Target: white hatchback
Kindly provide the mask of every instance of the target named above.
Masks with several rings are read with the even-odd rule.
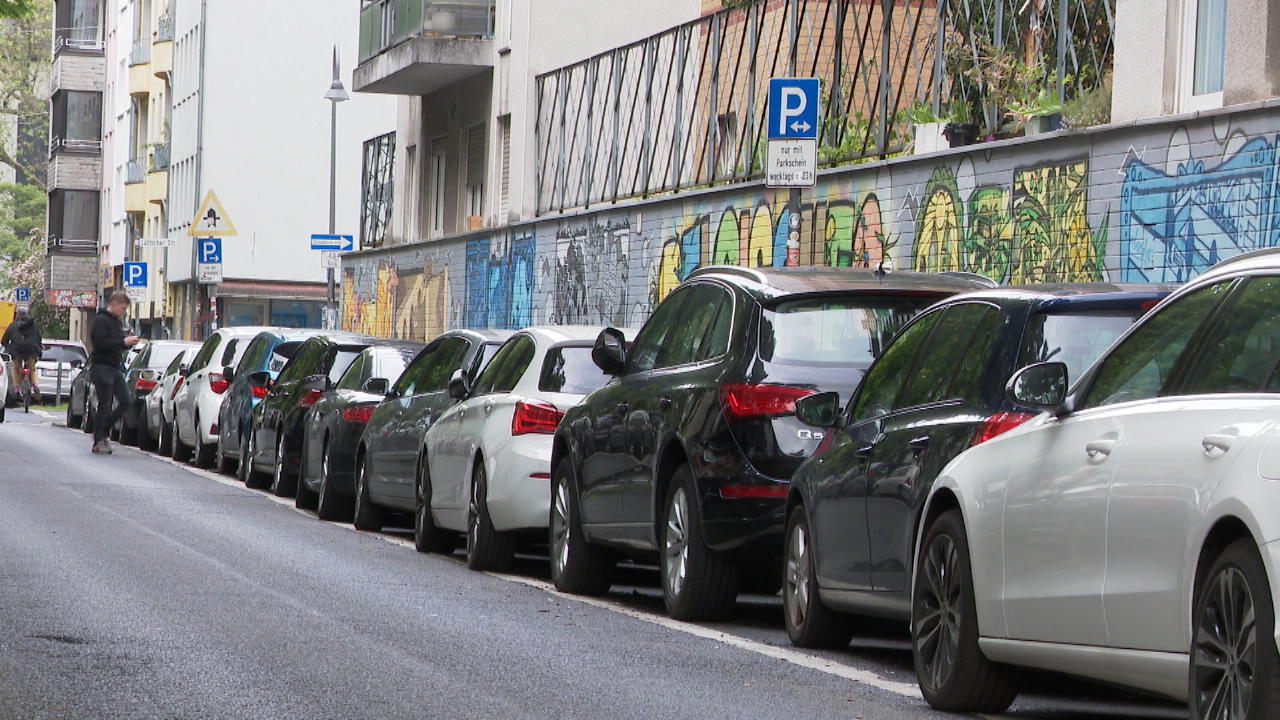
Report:
[[[451,546],[441,534],[466,533],[467,562],[472,569],[502,570],[510,563],[519,533],[534,530],[539,538],[546,537],[550,510],[550,463],[554,432],[563,413],[610,379],[591,360],[592,345],[602,328],[579,326],[530,327],[509,337],[469,388],[459,371],[450,382],[449,392],[458,402],[438,418],[425,435],[427,477],[421,484],[432,524],[427,533],[436,536],[435,548]]]
[[[944,710],[998,712],[1011,702],[1018,688],[1010,666],[1026,666],[1091,678],[1188,701],[1193,718],[1249,719],[1280,716],[1280,642],[1274,614],[1280,595],[1280,322],[1280,249],[1239,256],[1216,266],[1163,301],[1111,347],[1069,391],[1065,365],[1051,362],[1028,366],[1012,377],[1007,390],[1017,402],[1046,409],[1037,419],[960,455],[944,469],[932,489],[921,524],[913,590],[913,650],[921,691],[932,706]]]
[[[172,458],[185,461],[193,454],[197,466],[208,467],[213,463],[218,435],[217,423],[224,393],[230,384],[223,376],[223,368],[236,364],[252,339],[267,327],[245,326],[223,328],[216,331],[207,338],[184,373],[185,379],[173,400],[174,412],[172,423]]]

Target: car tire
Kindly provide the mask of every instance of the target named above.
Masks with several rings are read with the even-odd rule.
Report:
[[[513,535],[496,530],[493,525],[487,506],[487,476],[482,460],[477,459],[473,473],[467,519],[467,536],[466,557],[468,567],[473,570],[482,571],[504,572],[509,568],[514,556],[516,542]]]
[[[0,423],[3,423],[5,419],[6,407],[6,403],[0,401]]]
[[[1018,693],[1012,668],[989,661],[980,649],[972,570],[963,518],[957,509],[942,514],[927,528],[921,548],[912,595],[912,652],[919,685],[926,701],[935,709],[952,712],[999,713],[1006,710]]]
[[[428,462],[424,452],[419,464],[418,475],[415,490],[415,515],[414,532],[415,548],[422,553],[452,554],[457,544],[456,535],[437,526],[430,511],[432,492]]]
[[[373,504],[370,498],[367,482],[367,459],[362,458],[356,467],[355,498],[353,514],[353,524],[357,530],[376,532],[381,531],[385,522],[385,513],[383,509]]]
[[[852,637],[854,627],[851,616],[829,609],[819,598],[815,559],[805,507],[798,504],[789,515],[785,536],[784,565],[783,606],[786,629],[793,645],[804,648],[837,649],[847,647]]]
[[[72,412],[73,403],[69,402],[66,413],[66,426],[70,429],[79,429],[84,418],[83,417]]]
[[[93,433],[94,415],[87,396],[84,402],[84,411],[82,415],[81,429],[84,433],[89,434]]]
[[[276,497],[287,497],[294,494],[294,478],[287,470],[285,458],[285,438],[283,428],[277,428],[276,460],[273,469],[270,490]]]
[[[175,461],[182,462],[188,462],[191,458],[192,452],[192,448],[184,444],[181,440],[178,430],[178,421],[176,415],[172,424],[171,435],[171,456]]]
[[[1280,660],[1274,639],[1275,611],[1265,568],[1254,544],[1243,538],[1231,544],[1216,557],[1196,589],[1192,624],[1191,667],[1189,674],[1190,718],[1195,719],[1229,716],[1246,720],[1280,717]],[[1242,707],[1243,715],[1227,711],[1215,702],[1225,690],[1228,698],[1248,695],[1248,707]],[[1246,620],[1251,613],[1253,617],[1252,625]]]
[[[549,521],[549,540],[552,576],[555,587],[562,592],[586,595],[602,595],[610,589],[617,561],[609,550],[589,544],[583,532],[576,482],[569,460],[561,460],[555,467],[552,485],[552,504]]]
[[[333,490],[331,481],[332,467],[332,461],[329,446],[326,440],[323,452],[320,473],[319,489],[316,502],[316,512],[319,519],[329,521],[336,521],[340,520],[344,522],[351,520],[353,511],[351,499],[340,495]]]
[[[208,468],[214,466],[216,445],[203,443],[201,425],[199,416],[197,415],[194,422],[195,434],[194,460],[197,467]]]
[[[240,476],[247,488],[254,489],[261,489],[265,487],[264,475],[256,470],[252,459],[257,454],[255,429],[251,427],[247,433],[247,439],[241,441],[245,448],[242,454]]]
[[[307,455],[305,443],[299,462],[299,469],[295,479],[295,507],[304,510],[315,510],[317,503],[317,493],[309,488],[306,483],[307,475],[306,459]]]
[[[144,408],[143,413],[139,418],[139,424],[137,428],[137,445],[140,449],[149,450],[153,448],[155,444],[155,439],[149,430]]]
[[[160,429],[160,435],[157,449],[157,453],[162,456],[171,456],[173,443],[172,428],[170,424],[164,422]],[[163,414],[161,418],[163,422]]]
[[[132,429],[129,428],[126,420],[123,416],[119,422],[119,442],[124,445],[135,446],[139,445],[138,438],[138,431],[136,427]]]
[[[688,621],[702,621],[723,618],[732,611],[737,595],[737,567],[708,548],[702,535],[701,521],[696,508],[696,490],[691,469],[685,464],[673,474],[664,507],[660,543],[660,563],[664,601],[671,618]]]
[[[220,431],[216,445],[216,463],[217,469],[220,474],[235,476],[238,470],[238,463],[234,457],[226,454],[222,435]]]

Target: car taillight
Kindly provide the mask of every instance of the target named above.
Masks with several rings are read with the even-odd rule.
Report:
[[[560,420],[564,414],[554,406],[547,403],[518,401],[516,404],[511,427],[512,436],[527,434],[554,434]]]
[[[157,385],[156,381],[138,377],[135,382],[135,388],[140,393],[148,393],[154,389]]]
[[[979,426],[972,439],[971,446],[979,445],[1015,428],[1021,424],[1035,417],[1035,414],[1020,412],[1000,412],[987,417]]]
[[[299,407],[309,407],[313,405],[321,399],[323,395],[322,391],[313,389],[306,392],[299,401]]]
[[[253,398],[262,399],[268,395],[269,391],[269,386],[251,386],[251,393]]]
[[[226,391],[230,383],[226,380],[225,380],[223,375],[219,373],[210,373],[209,376],[210,380],[209,385],[211,390],[216,394],[221,394]]]
[[[175,399],[177,393],[182,386],[185,380],[185,377],[179,377],[175,383],[174,387],[171,394],[171,400]]]
[[[815,390],[810,389],[779,385],[736,383],[721,386],[720,393],[724,413],[727,421],[731,423],[752,418],[771,417],[795,414],[795,400],[814,394]]]
[[[345,408],[340,413],[343,420],[352,422],[367,423],[375,409],[377,405],[371,404],[366,405],[358,405]]]

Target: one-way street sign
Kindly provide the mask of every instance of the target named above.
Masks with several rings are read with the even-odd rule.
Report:
[[[354,237],[350,235],[311,234],[311,249],[316,250],[345,252],[354,250]]]
[[[818,133],[819,91],[819,80],[815,78],[771,78],[769,85],[768,110],[768,140],[816,139]]]

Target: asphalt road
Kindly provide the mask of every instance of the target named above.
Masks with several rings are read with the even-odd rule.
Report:
[[[872,622],[846,651],[819,653],[792,649],[783,630],[779,598],[744,597],[734,623],[690,626],[664,617],[654,571],[630,568],[608,597],[586,601],[557,594],[548,586],[546,559],[522,555],[515,575],[499,576],[469,572],[459,559],[417,554],[406,531],[360,534],[347,525],[326,523],[225,478],[122,447],[112,456],[91,456],[89,436],[56,425],[51,415],[10,413],[0,428],[0,718],[678,718],[936,718],[915,691],[904,629]],[[1178,708],[1054,676],[1037,676],[1007,716],[1027,718],[1185,718]]]

